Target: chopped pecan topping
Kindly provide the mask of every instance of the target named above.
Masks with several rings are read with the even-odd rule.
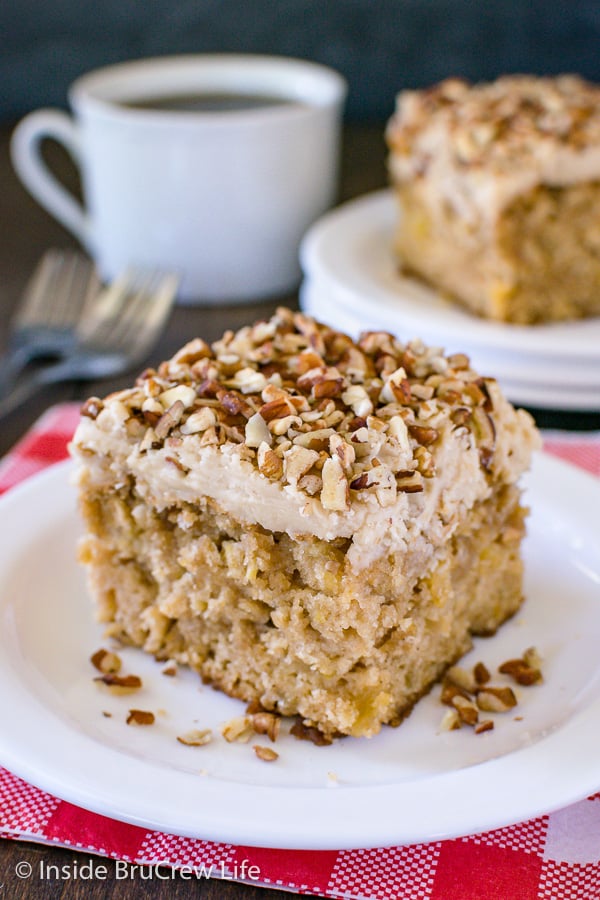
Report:
[[[182,424],[180,430],[183,435],[200,433],[205,431],[210,427],[216,425],[217,421],[217,417],[213,408],[209,406],[203,406],[191,415]]]
[[[283,474],[284,465],[282,459],[263,441],[258,448],[257,458],[259,471],[267,477],[273,480],[280,480]]]
[[[396,478],[397,491],[405,493],[418,493],[423,491],[423,482],[421,474],[417,471],[416,471],[407,476],[403,474]]]
[[[257,448],[264,443],[270,446],[272,439],[271,433],[266,423],[261,414],[257,412],[248,419],[245,428],[245,439],[247,446]]]
[[[397,494],[423,493],[437,474],[436,463],[445,435],[464,425],[486,471],[494,465],[495,435],[492,383],[470,370],[468,357],[458,352],[446,357],[439,348],[425,346],[420,340],[404,343],[387,332],[365,332],[357,342],[306,316],[280,307],[270,320],[226,333],[210,346],[199,339],[190,342],[170,360],[140,375],[133,389],[122,391],[103,402],[90,398],[84,414],[91,417],[102,416],[109,401],[125,425],[129,442],[145,455],[161,451],[165,460],[187,473],[179,446],[231,449],[266,477],[319,500],[326,510],[345,512],[351,503],[376,502],[385,507],[396,501]]]
[[[254,413],[254,409],[245,401],[241,395],[234,391],[217,391],[217,398],[225,411],[234,415],[240,414],[248,420]]]
[[[291,447],[284,453],[285,463],[285,476],[287,481],[291,483],[295,483],[310,471],[319,458],[319,453],[315,450],[310,449],[306,447],[296,445]]]
[[[434,428],[426,427],[412,424],[408,424],[408,430],[409,434],[418,443],[425,446],[435,443],[439,436],[439,432]]]
[[[85,401],[81,408],[81,415],[95,420],[104,407],[102,400],[96,397],[91,397]]]
[[[350,488],[355,491],[366,489],[369,485],[369,477],[368,473],[364,473],[359,476],[350,482]]]
[[[277,398],[269,401],[263,404],[258,411],[264,421],[268,423],[275,419],[283,418],[290,415],[294,415],[296,411],[295,407],[285,399],[281,398]]]
[[[538,174],[541,160],[548,160],[555,170],[560,161],[584,154],[597,146],[600,139],[600,87],[573,75],[561,75],[553,78],[510,74],[489,83],[471,84],[459,78],[449,78],[424,90],[408,90],[398,94],[396,111],[388,125],[386,136],[392,155],[392,175],[400,183],[424,176],[439,179],[445,187],[455,177],[480,186],[486,178],[508,184],[523,171]],[[480,215],[491,212],[488,191],[478,192],[462,186],[461,197],[468,197]],[[448,360],[457,370],[469,366],[468,359],[461,354],[453,354]],[[433,141],[439,150],[434,156],[430,151]]]
[[[349,487],[348,482],[340,461],[338,457],[330,457],[325,462],[323,466],[322,473],[323,487],[321,493],[321,503],[325,509],[334,510],[345,510],[349,508]]]
[[[185,407],[181,400],[176,400],[159,419],[154,427],[154,431],[156,438],[160,441],[164,440],[180,421],[183,415]]]
[[[342,392],[344,384],[344,380],[341,378],[336,378],[334,379],[324,379],[313,386],[312,390],[312,394],[315,399],[338,397]]]

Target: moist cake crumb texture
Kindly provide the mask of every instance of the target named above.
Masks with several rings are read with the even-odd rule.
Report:
[[[400,208],[394,244],[405,271],[416,274],[482,317],[524,324],[580,318],[600,314],[600,88],[570,74],[557,77],[506,76],[488,84],[472,84],[453,78],[425,90],[399,93],[396,110],[387,127],[390,173]]]
[[[156,370],[145,371],[132,388],[87,402],[71,446],[85,531],[80,550],[100,619],[113,637],[197,670],[204,681],[265,711],[299,716],[304,726],[328,735],[372,736],[384,723],[399,724],[420,696],[470,647],[472,634],[489,634],[518,609],[523,599],[521,547],[525,514],[517,482],[539,440],[531,416],[510,406],[494,380],[473,372],[467,357],[381,332],[365,332],[358,341],[283,307],[269,320],[229,333],[211,346],[196,338]]]

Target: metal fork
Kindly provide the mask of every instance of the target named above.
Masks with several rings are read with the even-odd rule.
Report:
[[[0,397],[6,394],[14,385],[18,376],[28,364],[37,359],[63,356],[72,346],[75,340],[75,327],[88,303],[98,292],[100,285],[93,263],[79,252],[68,250],[51,249],[44,254],[27,285],[11,323],[6,353],[0,360]]]
[[[92,380],[114,377],[141,363],[151,351],[170,312],[176,293],[179,279],[175,274],[129,270],[104,289],[93,303],[89,304],[86,313],[76,327],[74,345],[65,358],[53,364],[39,368],[20,380],[16,387],[0,404],[0,419],[11,412],[45,386],[65,381]]]

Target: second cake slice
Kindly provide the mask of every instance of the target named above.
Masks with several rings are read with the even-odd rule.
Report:
[[[600,315],[600,88],[576,77],[538,78],[531,76],[506,76],[492,83],[472,85],[454,78],[426,90],[402,92],[387,130],[391,178],[400,204],[395,242],[400,264],[482,317],[523,325]]]

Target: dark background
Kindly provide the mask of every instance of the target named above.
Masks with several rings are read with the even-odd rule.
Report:
[[[576,72],[600,82],[600,0],[373,0],[0,0],[0,120],[14,120],[39,105],[65,105],[69,82],[86,70],[124,59],[179,52],[244,52],[285,54],[314,60],[334,67],[346,76],[350,87],[347,109],[348,121],[384,121],[392,111],[395,94],[399,88],[424,86],[450,75],[461,75],[474,80],[487,80],[505,72],[531,72],[537,74]]]

